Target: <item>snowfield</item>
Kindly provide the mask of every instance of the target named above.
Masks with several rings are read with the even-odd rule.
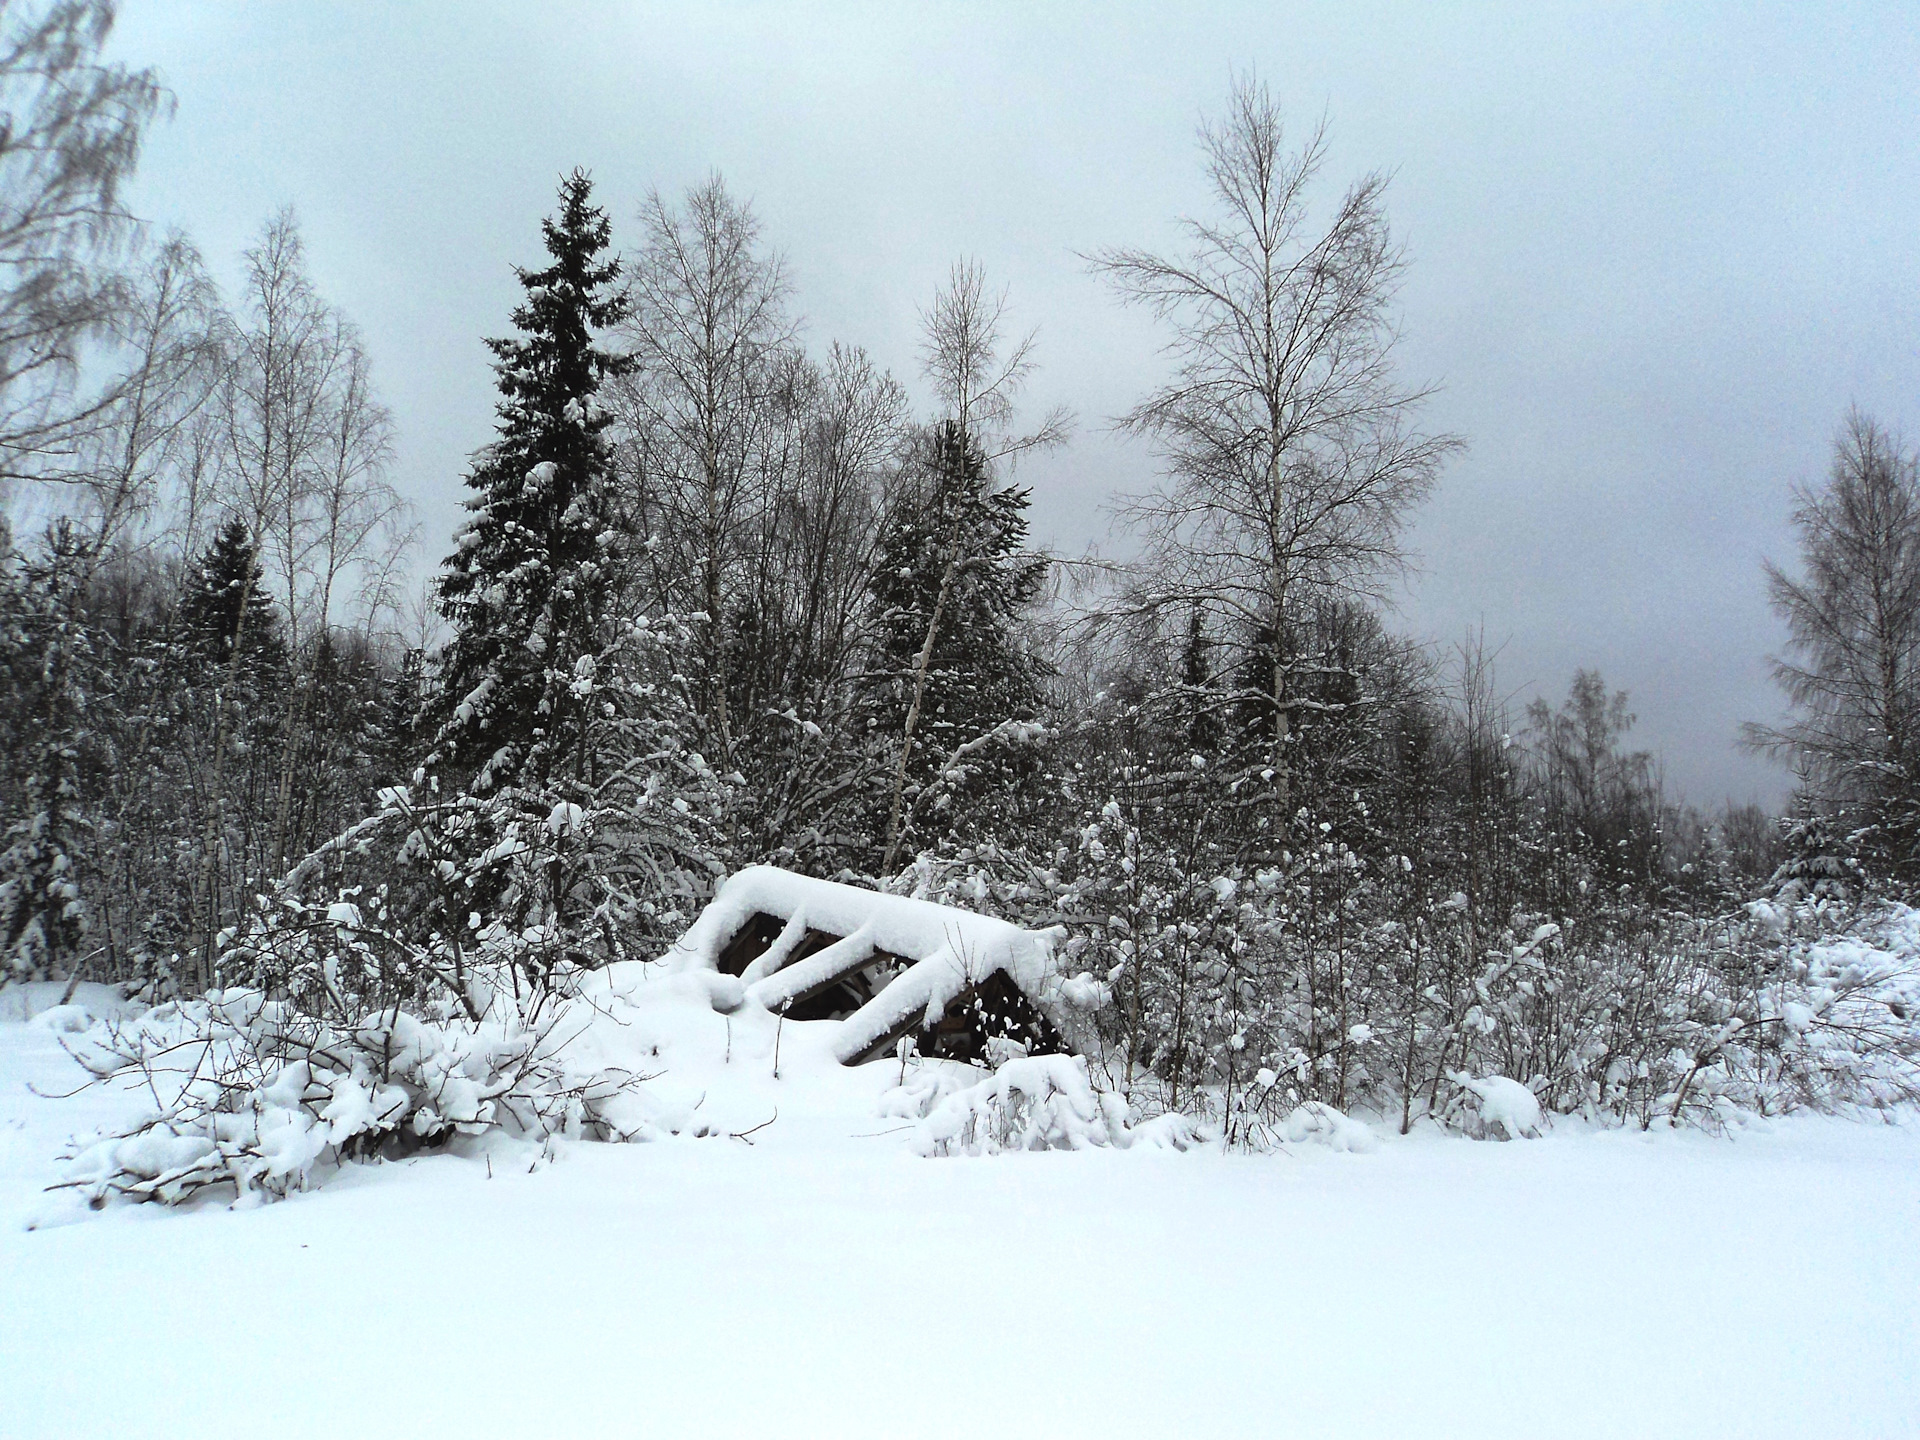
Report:
[[[77,1219],[43,1195],[65,1135],[117,1117],[133,1101],[97,1090],[63,1102],[32,1095],[77,1082],[54,1017],[0,1019],[0,1436],[545,1436],[1892,1436],[1920,1434],[1920,1126],[1794,1119],[1730,1138],[1557,1127],[1542,1140],[1505,1143],[1389,1133],[1362,1154],[1308,1142],[1257,1158],[1147,1148],[922,1160],[877,1108],[890,1062],[844,1073],[845,1106],[800,1095],[751,1141],[683,1136],[626,1146],[574,1143],[548,1163],[532,1145],[486,1137],[462,1153],[350,1168],[322,1190],[254,1209],[122,1207]],[[738,1103],[744,1115],[783,1092],[769,1068]],[[788,1025],[784,1045],[804,1057],[806,1026]]]

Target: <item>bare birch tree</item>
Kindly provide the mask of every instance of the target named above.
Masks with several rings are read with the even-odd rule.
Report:
[[[297,503],[285,507],[284,524],[270,527],[283,557],[290,615],[303,611],[316,652],[305,656],[294,645],[299,621],[289,620],[289,659],[294,687],[275,805],[271,849],[275,871],[283,870],[292,858],[290,818],[295,774],[304,757],[315,701],[313,664],[320,650],[332,651],[338,591],[352,578],[360,617],[370,635],[382,611],[397,607],[396,571],[415,538],[411,508],[386,478],[392,455],[392,417],[372,392],[369,361],[353,328],[336,313],[322,343],[323,357],[315,371],[327,382],[319,396],[319,435]]]
[[[1003,333],[1008,295],[989,292],[983,267],[975,260],[962,260],[954,264],[947,284],[922,316],[922,371],[933,384],[945,418],[955,425],[962,455],[977,447],[989,464],[1062,443],[1072,420],[1063,408],[1051,411],[1036,430],[1020,436],[1010,430],[1016,399],[1032,372],[1035,331],[1010,342]],[[963,509],[955,506],[953,524],[944,538],[941,583],[913,669],[911,695],[903,724],[892,789],[881,875],[890,874],[902,835],[907,778],[933,656],[953,586],[966,557],[959,539]]]
[[[1062,443],[1072,422],[1063,408],[1054,408],[1032,432],[1017,435],[1011,430],[1016,401],[1034,370],[1035,330],[1013,339],[1004,334],[1008,307],[1007,291],[990,292],[984,268],[977,260],[964,259],[953,264],[948,281],[929,308],[921,312],[921,358],[923,374],[933,383],[943,417],[956,423],[963,444],[977,444],[990,462]]]
[[[1798,579],[1770,561],[1765,570],[1771,604],[1787,625],[1789,654],[1773,660],[1773,671],[1796,713],[1781,727],[1748,726],[1747,743],[1785,759],[1804,775],[1814,801],[1824,808],[1854,810],[1856,819],[1879,824],[1897,867],[1914,866],[1916,821],[1920,821],[1920,599],[1920,456],[1871,419],[1855,410],[1839,436],[1829,478],[1823,487],[1797,487],[1794,523],[1799,535],[1802,574]]]
[[[761,249],[759,220],[715,176],[674,206],[656,190],[641,208],[646,247],[631,277],[631,317],[623,329],[638,368],[616,393],[631,435],[629,462],[633,523],[642,538],[660,541],[649,550],[658,592],[667,603],[685,600],[705,615],[702,709],[722,754],[732,760],[734,723],[727,704],[730,686],[729,573],[746,530],[767,499],[763,461],[776,419],[795,325],[788,312],[789,287],[782,259]]]
[[[99,425],[117,393],[112,387],[82,395],[82,370],[88,344],[108,338],[125,299],[123,280],[109,260],[117,243],[132,234],[134,222],[121,203],[121,186],[135,168],[146,124],[170,103],[153,72],[102,62],[100,52],[115,17],[109,0],[58,0],[45,5],[0,3],[0,226],[0,480],[37,479],[71,461],[78,440]]]
[[[294,613],[291,516],[303,506],[310,477],[310,461],[320,436],[318,388],[323,383],[319,351],[327,317],[305,271],[303,245],[292,209],[283,209],[264,226],[258,241],[244,253],[247,280],[243,313],[230,332],[231,356],[221,398],[229,508],[246,529],[257,556],[279,550],[288,615]],[[199,900],[201,982],[211,980],[222,913],[221,865],[227,837],[228,803],[226,768],[233,742],[233,701],[246,651],[249,605],[235,605],[226,668],[214,690]],[[275,533],[283,539],[277,548],[270,541]],[[289,654],[298,637],[289,634]]]
[[[1133,609],[1200,608],[1223,622],[1221,644],[1259,655],[1258,637],[1270,636],[1271,777],[1281,810],[1290,808],[1288,744],[1294,711],[1307,703],[1289,685],[1304,661],[1289,654],[1286,635],[1299,605],[1327,592],[1367,593],[1380,573],[1402,562],[1401,533],[1407,512],[1428,494],[1439,464],[1458,441],[1417,431],[1411,421],[1427,391],[1398,383],[1393,366],[1396,331],[1391,309],[1405,257],[1391,236],[1383,204],[1386,176],[1370,173],[1348,188],[1325,223],[1317,222],[1310,200],[1328,149],[1324,124],[1310,131],[1297,149],[1287,149],[1280,109],[1263,84],[1244,77],[1233,88],[1224,119],[1200,131],[1215,213],[1181,223],[1188,247],[1176,256],[1109,248],[1091,258],[1125,303],[1141,305],[1172,327],[1173,377],[1123,417],[1123,428],[1158,443],[1168,468],[1162,488],[1124,502],[1119,513],[1144,541],[1152,575],[1132,601]]]
[[[193,431],[217,389],[224,365],[223,322],[218,296],[196,249],[182,234],[174,233],[152,250],[134,276],[113,327],[126,363],[101,414],[101,424],[81,441],[79,463],[53,478],[80,489],[94,554],[105,552],[129,526],[163,506],[186,504],[190,544],[195,439]]]
[[[233,327],[222,408],[229,507],[247,527],[286,627],[287,711],[271,811],[257,863],[278,870],[290,860],[292,792],[315,701],[304,671],[314,644],[326,642],[335,617],[337,590],[350,574],[379,594],[389,590],[396,557],[412,540],[407,508],[386,477],[391,455],[391,418],[372,392],[368,361],[357,331],[317,293],[309,275],[297,220],[289,208],[272,217],[245,256],[247,281],[242,314]],[[216,691],[206,830],[204,963],[210,964],[221,911],[217,880],[227,804],[226,767],[233,739],[230,699],[246,647],[247,606],[236,607],[226,675]]]

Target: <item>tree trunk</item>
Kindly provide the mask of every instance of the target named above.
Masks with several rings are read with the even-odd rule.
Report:
[[[949,539],[949,555],[923,645],[916,661],[913,693],[903,731],[903,739],[894,782],[888,831],[888,841],[880,871],[882,879],[891,873],[901,836],[903,799],[908,765],[914,736],[923,701],[925,686],[938,629],[958,566],[958,520]]]
[[[287,866],[292,787],[312,698],[312,676],[303,683],[297,669],[298,661],[289,656],[290,680],[300,699],[290,712],[288,733],[283,750],[283,761],[276,799],[272,851],[275,858],[276,873],[284,873]]]
[[[216,942],[219,928],[218,857],[225,833],[224,763],[230,738],[228,695],[237,684],[245,631],[245,622],[252,586],[250,574],[244,576],[231,639],[232,649],[223,683],[215,692],[215,747],[201,868],[206,908],[206,925],[197,977],[201,990],[210,986],[213,980]]]
[[[1276,613],[1276,649],[1273,674],[1274,729],[1270,764],[1272,769],[1275,798],[1282,825],[1286,823],[1290,808],[1290,776],[1288,766],[1287,746],[1290,736],[1290,713],[1285,692],[1286,666],[1279,652],[1279,621]]]

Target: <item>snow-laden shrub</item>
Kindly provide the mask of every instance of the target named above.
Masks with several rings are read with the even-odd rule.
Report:
[[[642,1075],[570,1066],[565,1051],[576,1024],[565,1005],[532,1019],[502,985],[478,1020],[451,1002],[424,1016],[395,1008],[338,1024],[255,989],[230,988],[193,1001],[170,1002],[131,1020],[106,1022],[69,1045],[78,1060],[101,1083],[137,1082],[156,1102],[145,1118],[81,1146],[69,1157],[63,1187],[78,1190],[96,1207],[116,1198],[177,1204],[209,1188],[270,1199],[313,1187],[348,1160],[401,1154],[492,1129],[527,1138],[630,1139],[638,1122],[624,1101]]]
[[[1818,893],[1697,916],[1580,882],[1577,913],[1515,910],[1496,919],[1487,901],[1417,889],[1411,860],[1362,856],[1314,828],[1274,866],[1253,869],[1152,847],[1135,814],[1114,802],[1091,814],[1078,840],[1043,857],[978,845],[948,861],[919,858],[915,889],[1027,924],[1067,923],[1066,957],[1098,986],[1097,1041],[1086,1048],[1132,1101],[1222,1126],[1230,1145],[1266,1148],[1295,1108],[1309,1102],[1379,1114],[1404,1130],[1424,1118],[1465,1134],[1506,1133],[1450,1075],[1507,1076],[1534,1096],[1544,1116],[1576,1113],[1597,1124],[1727,1124],[1735,1114],[1890,1108],[1920,1102],[1920,917],[1901,905],[1855,906]]]
[[[903,1076],[902,1083],[882,1099],[882,1113],[919,1120],[908,1144],[923,1156],[980,1155],[1013,1151],[1072,1150],[1100,1147],[1128,1148],[1138,1144],[1183,1150],[1196,1141],[1197,1131],[1187,1117],[1171,1114],[1135,1127],[1125,1098],[1109,1090],[1095,1090],[1084,1057],[1062,1055],[1010,1057],[984,1079],[960,1066],[922,1065]]]
[[[1230,1089],[1206,1089],[1189,1096],[1189,1104],[1208,1107],[1202,1113],[1212,1114],[1217,1105],[1218,1129],[1228,1148],[1263,1153],[1285,1150],[1291,1146],[1313,1144],[1340,1153],[1368,1153],[1377,1148],[1378,1140],[1369,1125],[1320,1099],[1300,1099],[1298,1089],[1277,1072],[1263,1066],[1248,1084],[1240,1084]],[[1164,1092],[1159,1086],[1138,1086],[1134,1099],[1140,1103],[1164,1103]],[[1208,1120],[1206,1129],[1217,1128]]]
[[[1464,1094],[1473,1096],[1477,1104],[1475,1108],[1476,1133],[1484,1137],[1497,1137],[1506,1139],[1537,1138],[1542,1134],[1544,1122],[1541,1106],[1530,1088],[1508,1077],[1498,1075],[1476,1078],[1454,1071],[1447,1076]]]
[[[75,1151],[63,1183],[97,1206],[115,1198],[179,1203],[211,1187],[242,1197],[277,1198],[319,1184],[345,1161],[399,1154],[491,1130],[539,1140],[555,1136],[627,1139],[645,1127],[631,1094],[644,1077],[623,1069],[581,1068],[566,1052],[593,1012],[573,997],[583,972],[562,956],[531,971],[525,956],[551,944],[551,920],[515,932],[498,922],[474,926],[466,936],[413,938],[392,920],[386,891],[342,890],[326,901],[307,901],[290,885],[260,900],[246,930],[224,935],[218,969],[225,987],[88,1030],[69,1046],[99,1084],[135,1085],[154,1100],[150,1114]]]
[[[1730,985],[1688,1023],[1682,1044],[1667,1066],[1674,1082],[1657,1104],[1667,1115],[1705,1117],[1729,1111],[1888,1109],[1920,1102],[1920,912],[1901,906],[1866,917],[1842,933],[1782,946],[1746,985]]]
[[[1291,1111],[1279,1127],[1278,1138],[1293,1144],[1313,1143],[1343,1153],[1367,1153],[1377,1148],[1378,1141],[1368,1126],[1322,1102],[1308,1100]]]
[[[1052,1055],[1006,1060],[992,1076],[944,1097],[924,1119],[914,1146],[923,1154],[989,1154],[1012,1150],[1080,1149],[1113,1144],[1115,1135],[1124,1129],[1124,1102],[1092,1091],[1083,1061],[1068,1056]]]
[[[1920,929],[1914,913],[1899,906],[1847,917],[1841,930],[1830,904],[1815,899],[1787,909],[1766,904],[1712,919],[1672,917],[1638,935],[1571,937],[1491,986],[1456,1051],[1470,1069],[1524,1078],[1547,1110],[1640,1124],[1689,1123],[1720,1127],[1739,1116],[1798,1110],[1888,1109],[1920,1101],[1920,991]]]

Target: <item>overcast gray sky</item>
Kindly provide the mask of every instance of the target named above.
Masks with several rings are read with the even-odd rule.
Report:
[[[676,193],[717,169],[753,206],[790,263],[809,344],[856,341],[913,385],[916,318],[957,256],[976,256],[1010,290],[1015,319],[1040,331],[1034,406],[1068,403],[1082,419],[1073,445],[1029,470],[1037,536],[1069,551],[1103,541],[1107,496],[1151,479],[1152,457],[1105,427],[1164,371],[1153,329],[1111,302],[1075,255],[1105,244],[1166,244],[1175,217],[1205,204],[1193,128],[1222,101],[1235,68],[1255,67],[1303,128],[1324,112],[1333,127],[1328,191],[1375,167],[1393,172],[1387,207],[1412,259],[1402,298],[1404,376],[1441,385],[1426,420],[1468,439],[1413,530],[1422,568],[1400,602],[1407,631],[1443,643],[1483,624],[1509,691],[1560,695],[1581,664],[1633,692],[1638,743],[1662,755],[1670,785],[1698,803],[1780,797],[1785,777],[1733,747],[1739,721],[1778,713],[1764,658],[1780,637],[1764,601],[1760,557],[1791,558],[1790,484],[1819,477],[1848,404],[1920,435],[1920,10],[1894,6],[1000,5],[284,4],[125,0],[114,50],[164,73],[179,113],[153,134],[134,196],[136,210],[189,229],[225,281],[266,214],[296,205],[321,290],[361,325],[399,428],[399,482],[418,503],[436,559],[455,519],[466,455],[490,436],[493,387],[481,336],[501,332],[562,170],[590,167],[624,245],[649,187]]]

